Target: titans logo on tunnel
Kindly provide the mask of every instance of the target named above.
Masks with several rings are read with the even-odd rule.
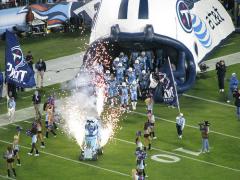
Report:
[[[198,69],[198,64],[206,58],[206,56],[234,31],[234,27],[231,18],[218,0],[170,0],[166,1],[148,0],[128,1],[130,0],[102,0],[92,30],[90,38],[90,46],[84,57],[84,66],[92,65],[94,60],[99,59],[99,57],[108,54],[108,58],[101,58],[105,67],[108,68],[114,58],[122,51],[128,54],[134,51],[151,51],[155,52],[162,49],[166,55],[176,67],[174,74],[175,79],[177,83],[177,89],[178,93],[182,93],[191,88],[195,81],[196,73]],[[216,20],[217,16],[223,17],[224,21],[215,25]],[[214,29],[209,27],[210,24],[215,26]]]

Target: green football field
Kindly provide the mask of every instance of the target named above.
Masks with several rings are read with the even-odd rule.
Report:
[[[186,126],[184,130],[183,140],[178,140],[175,125],[175,119],[178,113],[177,109],[173,109],[169,108],[164,105],[154,105],[154,113],[156,117],[156,135],[158,139],[152,141],[153,150],[147,152],[148,154],[146,172],[149,176],[149,180],[190,180],[202,179],[225,180],[240,180],[240,124],[235,115],[235,108],[232,101],[229,105],[226,101],[227,92],[220,94],[218,93],[216,73],[212,71],[201,75],[196,82],[195,86],[180,98],[181,110],[186,118]],[[2,156],[6,149],[9,143],[11,143],[16,132],[16,124],[24,128],[21,135],[20,140],[21,149],[20,154],[22,166],[16,167],[17,179],[22,180],[76,180],[106,180],[131,179],[131,171],[136,165],[134,153],[135,153],[135,133],[139,130],[143,130],[143,125],[146,119],[145,113],[146,113],[144,102],[139,102],[136,112],[125,114],[120,121],[120,127],[115,136],[104,148],[104,153],[96,162],[88,161],[79,162],[78,160],[80,149],[74,140],[66,136],[60,129],[56,138],[50,135],[50,139],[45,139],[46,149],[40,149],[40,157],[28,156],[27,154],[30,150],[31,138],[25,135],[25,131],[30,128],[32,119],[6,126],[0,127],[0,179],[6,179],[6,164]],[[201,147],[201,136],[198,125],[202,120],[207,120],[211,123],[210,130],[210,153],[204,154],[199,154]],[[227,46],[223,46],[215,53],[210,57],[216,57],[240,51],[239,44],[240,35],[234,34],[231,39],[227,42]],[[66,35],[65,38],[59,38],[49,37],[43,42],[32,41],[24,40],[26,45],[24,47],[26,51],[32,46],[40,49],[50,42],[58,45],[57,41],[68,41],[76,38],[77,35]],[[24,98],[19,97],[18,102],[18,108],[24,108],[31,105],[31,97],[28,96],[34,92],[24,92],[19,95],[28,97]],[[65,46],[62,56],[80,51],[76,48],[80,46],[76,39],[71,47]],[[226,85],[232,72],[237,73],[240,79],[240,64],[228,67],[226,79]],[[43,92],[46,96],[60,87],[58,84],[53,86],[46,87]],[[56,52],[48,52],[47,48],[43,49],[45,57],[50,59],[56,57]],[[0,107],[0,114],[6,112],[3,103]],[[63,47],[59,45],[54,51],[58,51]],[[0,50],[3,50],[2,44]],[[229,88],[226,86],[225,91]]]
[[[187,119],[187,124],[184,130],[183,140],[179,140],[176,133],[175,120],[177,113],[177,109],[172,109],[162,105],[155,105],[154,112],[157,117],[156,128],[156,134],[158,139],[153,141],[153,150],[148,151],[148,155],[146,171],[151,180],[163,180],[181,179],[186,180],[205,179],[222,180],[226,179],[231,180],[236,180],[240,179],[240,123],[235,116],[235,107],[231,104],[225,104],[226,94],[218,94],[215,72],[208,72],[200,77],[192,90],[180,98],[181,109]],[[87,161],[82,162],[78,161],[80,151],[78,146],[75,141],[63,134],[61,130],[57,131],[57,138],[51,137],[45,141],[46,145],[46,149],[41,149],[39,157],[29,156],[26,153],[29,152],[31,139],[25,135],[25,130],[30,128],[32,119],[22,122],[16,123],[24,128],[21,138],[21,150],[20,154],[22,163],[22,167],[16,167],[17,175],[17,179],[21,180],[62,179],[79,179],[88,180],[93,179],[104,180],[131,179],[131,169],[135,168],[135,146],[134,142],[136,130],[143,130],[143,124],[146,119],[145,112],[145,106],[143,102],[139,102],[138,107],[136,112],[125,114],[120,123],[121,127],[114,138],[104,147],[104,155],[100,157],[97,162]],[[210,153],[202,154],[198,153],[201,147],[201,136],[198,127],[198,123],[203,120],[209,120],[211,124],[210,129]],[[3,154],[7,146],[12,140],[17,128],[13,124],[0,128],[0,153]],[[232,72],[240,73],[240,64],[228,68],[227,79]],[[6,176],[5,160],[1,159],[0,164],[0,176]],[[155,156],[155,160],[151,159]],[[186,96],[191,95],[191,97]]]

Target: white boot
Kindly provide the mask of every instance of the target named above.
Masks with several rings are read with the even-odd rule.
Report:
[[[135,106],[134,104],[135,107],[135,111],[136,110],[137,102],[135,102]]]
[[[136,110],[134,108],[134,102],[131,102],[132,106],[132,110]]]

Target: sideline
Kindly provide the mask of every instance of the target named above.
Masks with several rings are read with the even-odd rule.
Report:
[[[68,161],[74,162],[75,163],[80,164],[91,167],[102,170],[106,171],[120,175],[127,177],[132,177],[132,176],[128,174],[122,173],[121,172],[109,169],[98,166],[93,165],[88,163],[85,163],[80,161],[74,160],[69,158],[54,154],[43,151],[40,150],[39,152],[43,154],[55,157],[61,159]],[[12,143],[7,141],[1,140],[0,141],[1,142],[7,144],[12,144]],[[21,147],[22,148],[30,150],[31,148],[24,146],[20,145]]]
[[[234,107],[235,109],[235,106],[230,104],[225,103],[213,100],[211,100],[203,98],[196,96],[185,94],[183,94],[183,96],[191,98],[200,100],[208,102],[217,104],[229,107]]]
[[[210,133],[212,133],[228,137],[240,140],[240,137],[235,136],[227,134],[226,134],[219,132],[210,130]],[[154,117],[157,119],[159,119],[170,123],[174,123],[174,124],[177,122],[163,118],[156,116]],[[139,112],[135,111],[131,111],[131,113],[141,115],[146,117],[148,116],[144,113]],[[198,126],[194,126],[186,124],[185,126],[190,127],[195,129],[199,129],[199,128]]]

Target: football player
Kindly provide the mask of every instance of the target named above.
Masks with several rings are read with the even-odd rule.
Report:
[[[108,82],[108,96],[110,101],[110,105],[113,107],[116,102],[116,96],[118,95],[117,82],[113,74],[111,74],[111,77],[109,81]]]
[[[120,62],[120,61],[119,57],[116,57],[113,62],[112,65],[112,69],[115,71],[117,69],[118,65]]]
[[[128,82],[130,84],[132,84],[133,81],[136,81],[136,75],[135,70],[134,72],[132,67],[130,67],[127,72]]]
[[[141,70],[145,70],[146,72],[147,67],[146,69],[146,65],[147,57],[145,51],[142,51],[141,54],[137,59],[139,60],[139,64],[141,65]]]
[[[120,94],[121,102],[121,106],[126,109],[128,108],[128,92],[129,88],[127,87],[126,82],[124,82],[122,83],[121,92],[121,96]]]
[[[147,92],[149,88],[150,80],[150,76],[148,72],[147,74],[145,70],[142,70],[142,73],[139,79],[140,89],[141,94],[143,99],[145,99],[147,94]]]
[[[122,51],[119,56],[120,62],[122,62],[124,68],[127,69],[128,67],[128,58]]]
[[[139,55],[139,52],[135,51],[131,53],[131,64],[132,66],[135,62],[135,61]]]
[[[146,61],[146,71],[148,72],[153,70],[153,62],[152,62],[154,58],[153,56],[153,52],[151,51],[146,51],[146,58],[147,56]]]
[[[123,82],[124,78],[125,69],[122,64],[123,63],[119,63],[116,69],[116,78],[118,83],[121,84]]]
[[[135,60],[135,62],[133,66],[135,71],[135,73],[137,77],[138,78],[141,74],[142,69],[140,63],[139,65],[139,60],[137,60],[139,59]]]
[[[132,110],[136,110],[137,101],[138,93],[137,94],[138,90],[138,83],[137,85],[136,81],[133,81],[131,85],[130,86],[131,101],[132,106]]]

